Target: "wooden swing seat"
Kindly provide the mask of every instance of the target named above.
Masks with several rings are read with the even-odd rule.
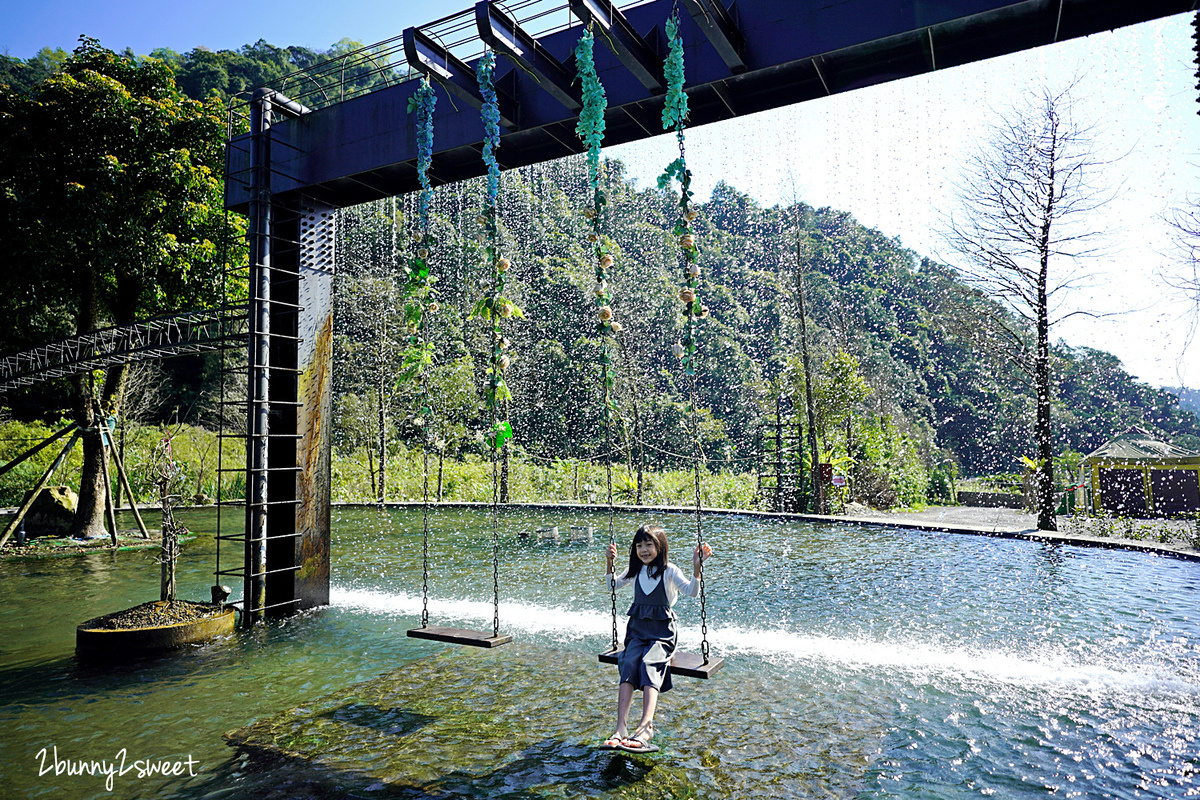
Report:
[[[710,658],[706,664],[702,655],[677,651],[673,656],[670,669],[672,675],[702,679],[709,679],[724,666],[724,659]],[[599,662],[617,665],[619,655],[624,648],[609,650],[599,654]]]
[[[489,631],[481,631],[448,627],[427,627],[410,629],[406,632],[409,637],[484,648],[493,648],[511,642],[513,637],[509,635],[494,635]]]

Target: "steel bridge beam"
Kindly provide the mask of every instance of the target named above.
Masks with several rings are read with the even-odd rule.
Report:
[[[684,0],[684,4],[688,9],[697,26],[701,29],[714,49],[733,74],[739,74],[746,71],[746,65],[742,55],[745,45],[745,40],[729,12],[716,0]]]
[[[600,31],[600,35],[628,71],[651,95],[661,95],[667,90],[662,70],[662,54],[643,37],[620,9],[610,0],[570,0],[570,7],[573,13],[585,23]]]
[[[728,6],[721,0],[684,0],[681,27],[685,48],[691,125],[705,124],[1193,10],[1196,0],[839,0],[745,0]],[[335,208],[418,190],[415,124],[405,109],[418,84],[407,81],[275,124],[272,192],[277,195],[305,195]],[[505,90],[502,167],[520,167],[583,151],[574,131],[576,113],[563,85],[581,25],[536,37],[521,37],[518,26],[492,3],[474,9],[477,20],[486,12],[484,35],[510,63],[497,65],[496,85]],[[597,69],[609,99],[605,145],[614,145],[659,135],[663,99],[658,72],[666,46],[663,24],[676,0],[656,0],[621,11],[606,0],[571,0],[579,16],[592,21],[599,43],[595,50]],[[486,169],[479,155],[484,136],[472,66],[456,59],[417,27],[406,32],[410,68],[434,75],[441,93],[454,95],[437,106],[433,183],[440,184],[481,176]],[[231,141],[226,206],[244,212],[249,206],[248,154],[245,137]]]
[[[582,108],[579,89],[573,87],[574,73],[550,53],[532,36],[526,32],[489,0],[481,0],[475,5],[476,23],[480,38],[486,44],[536,77],[542,84],[544,90],[572,113],[578,113]]]
[[[410,67],[427,76],[477,112],[481,109],[484,102],[473,67],[468,66],[419,28],[407,28],[403,33],[404,47],[407,61]],[[496,87],[497,99],[500,112],[500,125],[511,130],[516,128],[516,103],[500,89]]]

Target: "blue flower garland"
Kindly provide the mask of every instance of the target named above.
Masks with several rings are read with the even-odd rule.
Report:
[[[418,176],[421,187],[418,211],[421,231],[427,234],[430,203],[432,199],[432,188],[427,174],[431,165],[433,145],[433,116],[437,99],[427,76],[421,82],[416,92],[409,100],[409,112],[417,111],[418,117],[417,140],[417,158]]]
[[[688,98],[682,89],[685,81],[683,45],[679,32],[678,17],[673,16],[667,20],[666,28],[669,44],[669,52],[664,64],[664,73],[668,86],[662,117],[663,130],[675,130],[682,132],[684,122],[688,116]]]
[[[487,177],[487,200],[489,207],[495,207],[498,201],[499,181],[500,169],[494,152],[500,145],[500,118],[497,95],[494,86],[495,53],[488,50],[478,62],[476,69],[477,80],[483,99],[482,116],[485,132],[483,147],[483,158],[488,168]]]
[[[595,206],[602,205],[605,201],[599,186],[600,154],[605,128],[605,113],[607,106],[606,92],[597,75],[594,60],[594,36],[590,30],[585,30],[574,50],[577,75],[580,82],[583,105],[576,127],[576,132],[587,147],[587,160],[589,171],[589,178]]]

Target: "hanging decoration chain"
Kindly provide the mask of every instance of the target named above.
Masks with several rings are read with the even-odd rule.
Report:
[[[677,295],[683,304],[684,324],[684,339],[671,348],[680,361],[689,380],[689,419],[694,448],[694,470],[696,545],[699,549],[703,544],[701,492],[701,470],[704,456],[700,435],[697,382],[697,362],[696,321],[708,317],[709,311],[696,296],[701,272],[698,262],[699,252],[692,226],[699,214],[692,206],[691,173],[686,164],[685,130],[688,113],[688,99],[682,88],[685,83],[683,45],[679,32],[678,11],[676,7],[665,25],[670,48],[664,64],[664,72],[668,86],[662,117],[663,129],[675,132],[680,156],[669,165],[658,179],[659,189],[667,189],[675,179],[680,185],[679,214],[672,233],[677,236],[684,284]],[[709,644],[707,638],[706,599],[702,563],[699,569],[702,643],[701,652],[705,663],[709,662]]]
[[[705,458],[700,438],[698,414],[696,408],[697,398],[696,377],[693,373],[691,377],[692,432],[696,450],[695,466],[694,470],[696,541],[698,549],[703,546],[703,536],[701,520],[702,499],[701,494],[701,467]],[[701,653],[705,664],[709,663],[709,643],[707,637],[707,622],[705,588],[703,578],[703,562],[700,566],[700,603],[702,639],[701,644]]]
[[[428,449],[424,453],[424,466],[423,497],[424,519],[422,546],[422,601],[421,624],[422,628],[428,627],[429,613],[428,607],[429,587],[429,498]]]
[[[410,334],[409,345],[404,355],[398,382],[417,381],[420,387],[419,396],[424,403],[412,420],[422,432],[423,477],[422,598],[421,627],[428,627],[430,509],[429,496],[429,445],[435,429],[431,397],[428,387],[428,373],[432,364],[433,348],[427,337],[427,316],[438,311],[434,290],[437,278],[430,274],[431,252],[434,243],[430,227],[430,211],[433,192],[428,175],[432,157],[433,139],[433,116],[437,97],[426,77],[409,100],[408,112],[417,114],[418,177],[421,187],[418,204],[418,227],[413,233],[415,251],[404,267],[406,304],[403,323]],[[397,226],[399,220],[393,219],[392,224]]]
[[[605,425],[606,457],[605,455],[609,543],[616,545],[612,471],[612,425],[616,410],[612,395],[615,379],[615,368],[613,362],[613,337],[623,329],[613,317],[612,296],[609,290],[608,273],[614,264],[611,244],[601,236],[602,212],[609,199],[601,186],[600,155],[605,126],[606,94],[596,72],[594,60],[594,37],[590,27],[584,31],[574,50],[577,78],[580,82],[583,104],[575,130],[587,148],[587,170],[591,205],[584,213],[592,225],[587,237],[595,262],[595,283],[593,291],[598,320],[596,330],[600,338],[599,360]],[[619,645],[616,607],[615,564],[613,579],[610,583],[610,596],[612,611],[612,650],[616,651]]]
[[[493,484],[492,511],[492,555],[493,577],[493,636],[498,638],[500,629],[499,612],[499,546],[498,523],[499,489],[498,467],[497,458],[493,452],[492,462]]]
[[[499,637],[499,552],[498,513],[500,490],[498,460],[506,443],[513,435],[511,424],[502,415],[503,409],[512,396],[503,376],[511,364],[511,356],[505,352],[510,342],[502,335],[501,320],[510,317],[524,317],[523,312],[504,296],[506,275],[511,266],[509,260],[501,256],[498,208],[500,171],[495,152],[500,145],[499,111],[497,94],[494,87],[495,52],[489,50],[480,58],[476,68],[476,75],[483,100],[482,112],[485,134],[482,156],[487,166],[486,205],[477,221],[482,225],[485,257],[492,274],[489,294],[476,304],[471,316],[483,318],[489,325],[490,343],[488,381],[485,392],[489,423],[486,439],[490,449],[492,474],[493,633]]]

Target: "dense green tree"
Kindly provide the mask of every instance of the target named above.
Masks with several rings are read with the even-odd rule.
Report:
[[[6,55],[0,55],[0,84],[6,85],[16,92],[27,93],[61,69],[69,54],[61,48],[42,48],[35,56],[27,60],[23,60]]]
[[[0,241],[8,266],[0,275],[0,304],[7,319],[21,321],[5,335],[5,350],[187,308],[199,308],[219,303],[221,240],[230,236],[221,209],[220,163],[225,130],[218,108],[187,99],[177,90],[170,70],[162,61],[119,56],[86,37],[58,72],[27,93],[0,87]],[[99,377],[88,374],[75,378],[74,405],[76,418],[86,428],[92,427],[98,413],[119,410],[126,368],[118,365]],[[101,525],[103,494],[98,436],[85,436],[85,459],[76,532],[93,534]]]

